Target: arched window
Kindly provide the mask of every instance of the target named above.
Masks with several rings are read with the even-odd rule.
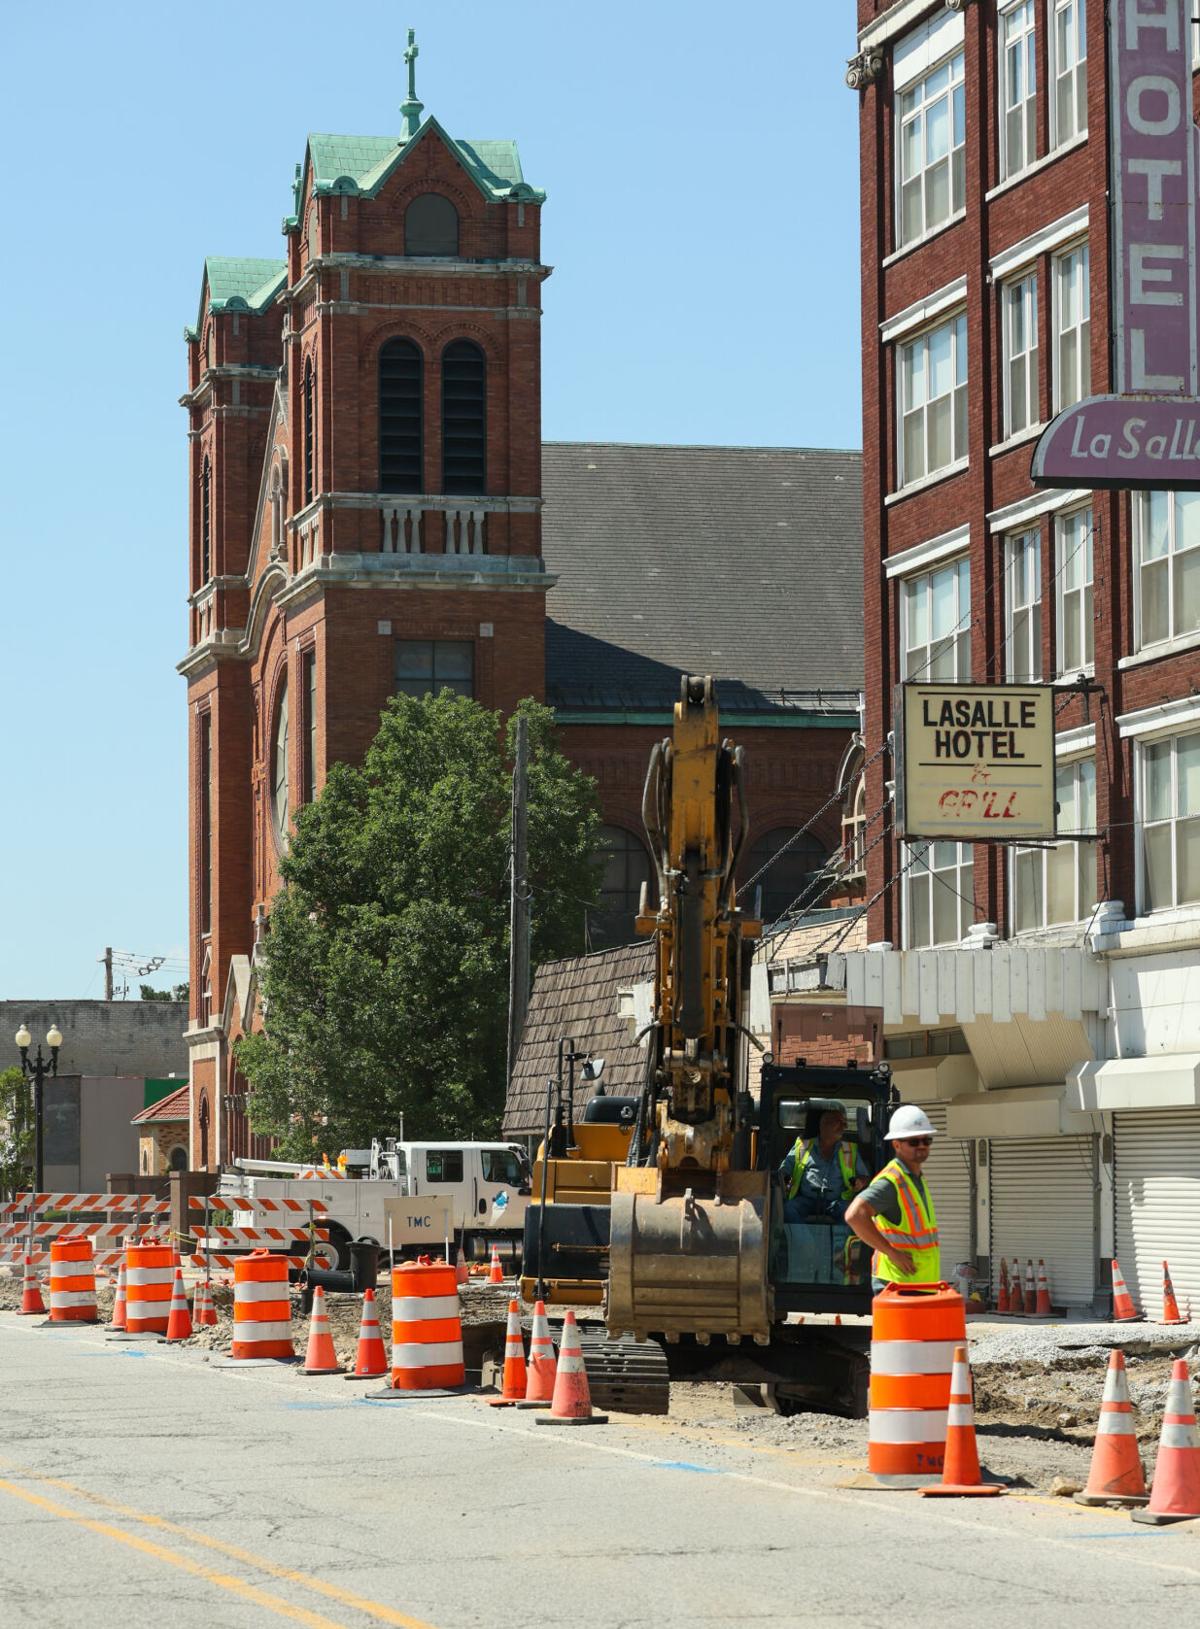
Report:
[[[589,913],[588,925],[591,948],[596,949],[632,942],[636,937],[634,922],[638,909],[642,882],[649,882],[648,896],[652,902],[656,897],[651,860],[644,844],[635,834],[622,827],[605,825],[600,828],[597,855],[604,865],[598,910]]]
[[[169,1161],[169,1169],[173,1171],[183,1171],[187,1169],[187,1149],[181,1145],[176,1145],[170,1150]]]
[[[312,501],[315,493],[314,474],[314,375],[311,358],[305,360],[303,380],[303,443],[304,465],[304,500],[306,504]]]
[[[478,495],[484,493],[486,481],[486,363],[482,350],[471,341],[457,340],[446,346],[442,359],[443,494]]]
[[[423,490],[422,419],[423,366],[421,351],[408,339],[396,338],[386,342],[381,349],[379,359],[379,442],[380,492],[416,494]]]
[[[744,873],[747,880],[771,860],[775,861],[755,885],[762,890],[762,918],[767,923],[777,921],[803,894],[805,909],[822,905],[825,888],[813,886],[815,876],[825,865],[827,856],[821,843],[809,834],[796,837],[797,828],[783,827],[767,832],[753,843]],[[743,902],[748,910],[754,910],[753,891]],[[793,837],[790,847],[780,853]]]
[[[459,218],[454,204],[446,197],[432,192],[417,196],[409,205],[405,213],[405,254],[411,256],[455,257],[459,252]]]
[[[201,585],[206,584],[211,577],[211,473],[209,457],[206,452],[203,461],[201,479],[200,504],[201,512]]]
[[[199,1169],[203,1170],[208,1168],[209,1160],[209,1147],[210,1113],[208,1098],[206,1093],[202,1093],[200,1102],[199,1115],[200,1148],[199,1153]]]
[[[289,704],[286,683],[281,690],[277,706],[272,759],[272,808],[277,844],[282,851],[287,847],[289,811]]]

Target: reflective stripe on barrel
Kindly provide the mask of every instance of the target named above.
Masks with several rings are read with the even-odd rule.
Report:
[[[90,1238],[56,1240],[51,1243],[49,1288],[50,1318],[52,1322],[98,1322],[95,1281],[93,1246]]]
[[[461,1323],[455,1268],[447,1264],[422,1262],[400,1264],[393,1268],[392,1385],[396,1389],[421,1390],[463,1385],[465,1378]]]
[[[126,1332],[131,1333],[166,1334],[174,1273],[175,1251],[168,1245],[128,1245],[125,1254],[126,1280]]]
[[[891,1284],[873,1301],[868,1456],[868,1470],[879,1476],[937,1476],[943,1468],[955,1344],[965,1344],[965,1306],[961,1297],[945,1285],[920,1288]]]
[[[234,1360],[261,1358],[287,1359],[295,1356],[292,1337],[287,1263],[285,1258],[261,1250],[237,1260],[235,1267],[233,1355]]]

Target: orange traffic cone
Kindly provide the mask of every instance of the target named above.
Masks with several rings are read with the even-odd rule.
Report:
[[[1033,1269],[1032,1260],[1027,1258],[1023,1284],[1023,1314],[1030,1317],[1035,1313],[1036,1305],[1036,1292]]]
[[[525,1400],[528,1380],[519,1306],[516,1298],[509,1300],[501,1396],[488,1400],[491,1407],[513,1406]]]
[[[943,1475],[941,1483],[924,1486],[920,1490],[923,1495],[942,1496],[989,1496],[1007,1491],[999,1484],[982,1482],[976,1442],[971,1391],[971,1378],[966,1345],[955,1345],[951,1378]]]
[[[457,1250],[456,1267],[456,1285],[461,1286],[469,1282],[469,1270],[461,1244]]]
[[[495,1285],[502,1284],[505,1280],[499,1256],[498,1245],[494,1243],[492,1247],[490,1265],[488,1276],[488,1282]]]
[[[201,1283],[199,1292],[203,1295],[202,1305],[198,1315],[194,1312],[194,1321],[201,1327],[216,1327],[219,1322],[219,1316],[215,1304],[211,1283],[206,1280]]]
[[[1184,1322],[1174,1293],[1167,1262],[1163,1261],[1163,1313],[1160,1322],[1165,1325],[1178,1324]]]
[[[1015,1315],[1023,1315],[1022,1273],[1019,1258],[1014,1258],[1010,1271],[1010,1312]]]
[[[110,1326],[114,1330],[126,1330],[126,1272],[124,1260],[119,1265],[118,1275]]]
[[[1083,1491],[1074,1495],[1075,1502],[1089,1506],[1118,1504],[1123,1506],[1144,1505],[1147,1500],[1146,1486],[1128,1392],[1124,1353],[1118,1349],[1111,1351],[1087,1485]]]
[[[1001,1258],[999,1284],[996,1307],[996,1311],[1001,1314],[1008,1314],[1010,1310],[1010,1300],[1007,1262]]]
[[[1044,1259],[1039,1258],[1036,1280],[1036,1296],[1035,1311],[1038,1316],[1049,1316],[1052,1312],[1048,1282]]]
[[[355,1370],[349,1379],[373,1379],[391,1375],[376,1309],[374,1289],[364,1289],[360,1331],[357,1345]]]
[[[25,1253],[22,1301],[18,1316],[46,1315],[46,1308],[42,1297],[38,1278],[29,1255]]]
[[[608,1416],[593,1412],[576,1319],[573,1311],[568,1310],[565,1317],[560,1344],[558,1363],[550,1413],[536,1416],[535,1424],[550,1424],[579,1425],[587,1423],[607,1423]]]
[[[553,1400],[556,1375],[556,1359],[552,1340],[549,1331],[545,1302],[539,1299],[535,1303],[532,1322],[525,1396],[522,1408],[547,1407]]]
[[[1112,1258],[1112,1321],[1136,1321],[1142,1316],[1137,1310],[1128,1291],[1116,1257]]]
[[[322,1287],[317,1286],[314,1291],[308,1344],[304,1365],[299,1372],[312,1375],[344,1373],[343,1367],[338,1363]]]
[[[174,1277],[165,1338],[168,1343],[179,1342],[190,1338],[193,1332],[193,1327],[180,1266],[176,1265],[174,1269]]]
[[[1132,1512],[1132,1521],[1154,1525],[1200,1518],[1200,1443],[1186,1359],[1176,1359],[1173,1365],[1148,1507]]]

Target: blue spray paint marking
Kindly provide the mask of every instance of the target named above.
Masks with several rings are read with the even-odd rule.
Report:
[[[1091,1540],[1096,1539],[1140,1539],[1153,1536],[1153,1528],[1131,1527],[1127,1529],[1111,1530],[1102,1532],[1080,1533],[1071,1535],[1073,1539]]]
[[[335,1409],[352,1406],[352,1402],[320,1401],[292,1401],[281,1405],[285,1410],[294,1411],[317,1411]]]
[[[696,1463],[681,1461],[654,1461],[655,1468],[663,1468],[704,1475],[719,1475],[726,1473],[719,1468],[704,1466]]]

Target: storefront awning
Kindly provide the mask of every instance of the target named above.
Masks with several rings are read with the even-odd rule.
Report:
[[[998,1090],[952,1099],[947,1106],[947,1132],[951,1137],[986,1139],[1022,1137],[1051,1137],[1092,1133],[1099,1129],[1087,1114],[1079,1112],[1062,1085],[1053,1085]]]
[[[1200,1106],[1200,1053],[1188,1052],[1150,1057],[1119,1059],[1102,1063],[1088,1062],[1076,1065],[1067,1075],[1067,1099],[1072,1107],[1085,1112],[1108,1111],[1129,1111]]]

